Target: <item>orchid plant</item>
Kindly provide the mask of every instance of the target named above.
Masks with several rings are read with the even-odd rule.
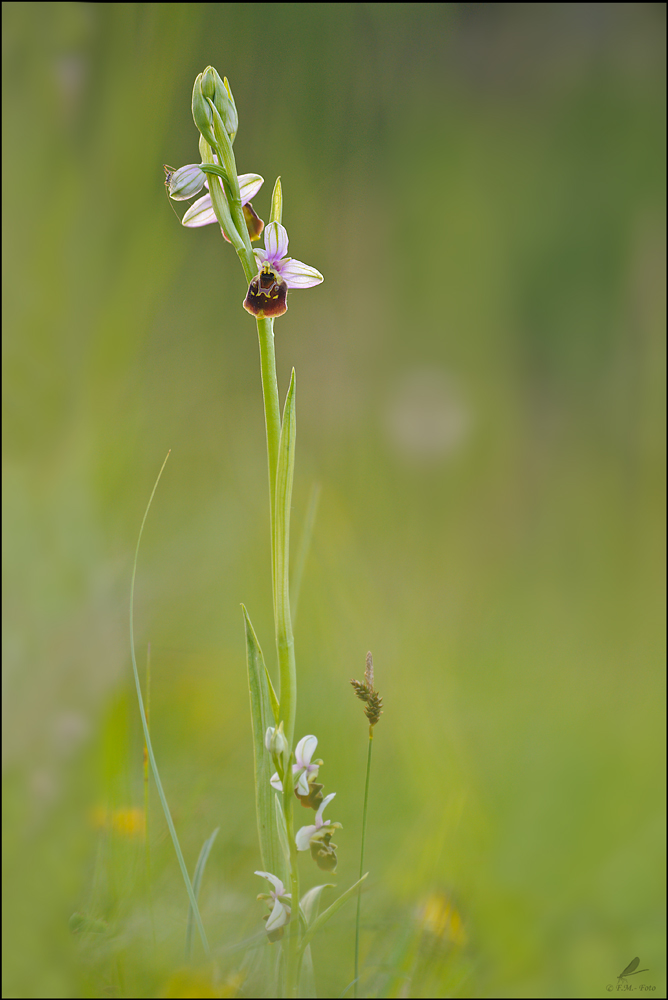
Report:
[[[194,228],[216,223],[238,255],[248,288],[242,307],[255,318],[258,335],[267,445],[273,605],[279,680],[276,691],[248,615],[244,608],[255,765],[255,795],[262,870],[255,871],[273,887],[258,897],[269,903],[265,926],[269,943],[282,942],[281,982],[275,995],[298,996],[301,970],[312,937],[361,885],[364,875],[318,916],[318,904],[324,885],[315,886],[301,897],[298,854],[309,851],[318,868],[332,874],[337,868],[336,846],[331,837],[342,825],[322,817],[335,792],[322,797],[323,785],[317,780],[323,761],[314,757],[318,741],[311,733],[294,744],[297,692],[297,679],[289,591],[289,535],[295,448],[295,375],[294,368],[281,415],[274,350],[274,321],[286,313],[289,288],[312,288],[324,280],[319,270],[287,255],[289,238],[282,221],[283,201],[280,177],[273,188],[269,221],[265,225],[250,204],[262,188],[263,178],[255,173],[238,174],[233,147],[238,127],[238,114],[229,84],[210,66],[194,81],[192,114],[199,133],[200,162],[175,169],[165,167],[167,194],[177,202],[198,197],[180,220],[185,227]],[[294,831],[294,801],[315,812],[314,822]],[[264,249],[252,249],[251,242],[264,235]],[[196,912],[200,936],[206,941]]]

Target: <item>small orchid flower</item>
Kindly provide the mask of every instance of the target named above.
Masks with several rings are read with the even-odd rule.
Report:
[[[322,275],[314,268],[302,262],[286,256],[289,242],[286,229],[279,222],[271,222],[264,230],[265,250],[254,250],[259,270],[258,274],[250,283],[246,299],[243,304],[246,310],[257,317],[274,317],[282,315],[287,311],[287,292],[289,288],[306,288],[315,286],[324,280]]]
[[[260,175],[254,174],[243,174],[238,177],[242,204],[251,239],[257,239],[264,228],[263,223],[248,204],[260,189],[264,181]],[[181,221],[183,225],[190,228],[199,227],[218,222],[212,204],[210,194],[206,194],[191,205]],[[203,185],[208,188],[209,182],[204,171],[199,171],[205,177]],[[193,195],[186,195],[174,200],[182,200]],[[172,180],[179,174],[178,170]],[[224,195],[224,189],[221,184],[221,189]],[[180,168],[184,170],[189,168]]]
[[[260,893],[257,898],[259,899],[273,900],[273,905],[270,914],[264,917],[266,921],[266,928],[270,941],[280,940],[283,934],[283,926],[290,920],[291,908],[287,901],[291,899],[291,894],[285,892],[285,888],[281,880],[269,872],[257,871],[254,873],[269,881],[274,886],[273,891],[266,893]]]
[[[315,824],[302,827],[297,833],[295,839],[296,846],[298,851],[304,851],[310,848],[312,856],[320,868],[327,871],[335,871],[337,864],[336,845],[330,842],[334,830],[342,828],[340,823],[333,823],[329,820],[324,821],[322,815],[325,807],[334,798],[336,793],[332,793],[324,798],[316,814]]]
[[[295,762],[293,766],[293,775],[300,772],[294,791],[300,796],[308,797],[310,793],[309,778],[313,781],[317,776],[319,767],[323,762],[319,760],[312,763],[312,758],[318,743],[317,738],[313,735],[307,735],[299,741],[295,749]],[[278,791],[283,791],[283,784],[277,772],[270,779],[271,786]]]

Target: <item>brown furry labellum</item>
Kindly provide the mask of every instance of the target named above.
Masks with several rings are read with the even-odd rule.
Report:
[[[259,318],[273,318],[284,314],[287,310],[287,295],[288,287],[286,283],[274,269],[266,262],[257,276],[251,280],[246,298],[243,305],[248,312]]]

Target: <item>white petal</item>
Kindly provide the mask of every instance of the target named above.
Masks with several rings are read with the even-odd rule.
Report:
[[[211,198],[210,194],[208,194],[194,202],[185,214],[182,220],[184,226],[193,228],[203,226],[217,221],[215,213],[212,207]]]
[[[238,176],[242,205],[251,200],[258,192],[263,184],[264,180],[260,175],[254,174],[244,174]]]
[[[265,926],[266,931],[270,932],[284,925],[288,920],[288,912],[285,906],[278,900],[275,900],[274,906]]]
[[[307,735],[300,740],[295,750],[296,767],[301,767],[310,764],[312,758],[318,743],[317,738],[313,735]]]
[[[265,736],[265,749],[270,750],[271,739],[275,731],[275,727],[268,727]]]
[[[274,262],[281,259],[287,254],[288,244],[288,238],[287,231],[280,223],[274,222],[266,226],[264,233],[264,240],[268,258]]]
[[[302,262],[295,259],[290,259],[281,265],[280,269],[280,273],[289,288],[305,288],[312,287],[320,283],[324,280],[323,276],[314,268]]]
[[[297,784],[297,788],[300,795],[304,796],[308,796],[309,792],[309,788],[306,774],[305,772],[300,775]]]
[[[284,895],[284,887],[282,881],[271,873],[262,871],[254,871],[255,874],[268,880],[272,884],[277,895]]]
[[[270,779],[271,787],[278,791],[283,791],[283,786],[279,776],[277,772],[275,772]]]
[[[296,846],[298,851],[308,850],[311,838],[317,829],[315,825],[310,825],[300,828],[295,837]]]

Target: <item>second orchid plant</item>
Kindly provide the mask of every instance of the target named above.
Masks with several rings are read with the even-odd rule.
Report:
[[[237,174],[233,145],[238,127],[238,114],[229,84],[210,66],[194,81],[192,115],[200,134],[199,147],[201,162],[176,169],[166,168],[166,187],[171,198],[179,202],[200,195],[181,219],[186,228],[216,223],[239,257],[248,288],[243,306],[255,319],[258,332],[268,460],[273,602],[279,681],[276,692],[255,633],[244,607],[255,765],[255,797],[262,868],[254,873],[266,880],[271,889],[257,897],[268,902],[265,929],[270,942],[282,941],[283,957],[277,995],[294,996],[299,994],[302,963],[313,936],[357,890],[366,874],[318,916],[319,897],[326,885],[319,885],[300,896],[298,853],[308,851],[318,868],[332,874],[337,866],[336,844],[332,840],[341,824],[322,817],[336,793],[323,796],[323,786],[318,780],[321,760],[314,758],[318,740],[311,734],[294,743],[297,683],[289,591],[289,532],[295,449],[295,375],[294,368],[281,415],[274,352],[274,320],[286,313],[288,289],[313,287],[324,280],[316,268],[288,256],[288,234],[282,222],[283,206],[280,178],[274,185],[269,222],[265,226],[250,204],[264,183],[260,174]],[[294,802],[314,811],[313,821],[295,829]],[[264,249],[252,249],[250,242],[264,236]]]

